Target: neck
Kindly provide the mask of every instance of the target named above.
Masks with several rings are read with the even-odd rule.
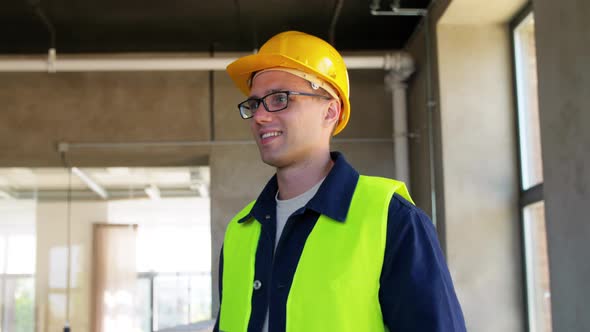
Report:
[[[311,188],[327,175],[333,166],[333,161],[331,160],[329,152],[317,156],[313,156],[297,164],[282,168],[277,168],[277,178],[279,190],[279,199],[283,200],[290,199],[302,194]]]

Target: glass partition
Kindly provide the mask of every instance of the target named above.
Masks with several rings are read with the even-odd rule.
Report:
[[[71,173],[62,168],[0,168],[0,331],[34,332],[62,331],[67,323],[73,331],[150,332],[181,329],[196,323],[211,320],[211,253],[209,167],[182,167],[136,168],[116,167],[112,168],[75,168]]]

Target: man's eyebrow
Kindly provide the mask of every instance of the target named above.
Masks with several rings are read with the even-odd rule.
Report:
[[[285,91],[285,89],[279,88],[273,88],[275,89],[270,89],[265,91],[263,96],[265,96],[272,93],[276,92]],[[256,99],[260,98],[262,98],[257,95],[251,95],[247,98],[251,99],[252,98]]]
[[[277,92],[282,91],[286,90],[285,89],[279,88],[273,88],[275,89],[270,89],[265,91],[265,95],[266,95]]]

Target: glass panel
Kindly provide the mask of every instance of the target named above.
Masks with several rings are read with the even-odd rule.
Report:
[[[191,301],[190,314],[191,322],[196,322],[210,319],[212,317],[211,312],[211,273],[204,273],[202,274],[191,276],[190,287]]]
[[[0,331],[33,332],[35,329],[35,286],[36,244],[36,208],[37,204],[35,186],[26,185],[32,181],[33,174],[29,169],[19,168],[0,168],[0,305],[1,309],[0,320]]]
[[[8,237],[7,249],[9,254],[7,258],[6,273],[11,274],[34,274],[35,270],[35,259],[36,243],[35,245],[36,238],[34,234],[13,234]]]
[[[139,277],[136,284],[137,288],[136,310],[136,314],[139,319],[140,324],[139,324],[142,332],[151,332],[151,293],[151,282],[149,277]]]
[[[188,276],[157,276],[154,280],[155,305],[156,321],[154,328],[158,330],[179,325],[185,325],[189,323],[189,297]]]
[[[93,329],[93,315],[99,311],[90,309],[97,301],[108,306],[116,301],[123,301],[131,306],[121,321],[133,323],[134,328],[114,328],[109,331],[150,332],[166,327],[180,329],[198,321],[211,318],[211,258],[209,176],[209,167],[182,167],[136,168],[117,167],[113,168],[82,168],[70,177],[67,168],[0,168],[0,331],[62,331],[67,316],[73,331]],[[132,269],[130,278],[125,274],[124,283],[132,288],[129,294],[101,292],[110,295],[95,299],[91,271],[96,272],[94,230],[96,223],[109,225],[116,224],[137,225],[134,262],[137,269]],[[134,265],[130,264],[109,264],[104,276],[112,276]],[[175,281],[160,281],[158,294],[152,294],[152,276],[171,278]],[[103,314],[97,321],[109,323]],[[159,313],[161,325],[153,324]]]
[[[3,331],[26,332],[34,332],[34,277],[22,276],[24,277],[6,277],[4,288],[4,297],[3,301],[4,305],[3,312]]]
[[[520,152],[522,180],[522,188],[527,189],[543,181],[540,130],[538,104],[536,60],[534,26],[534,15],[531,13],[517,26],[513,33],[514,38],[515,54],[516,84],[518,107]]]
[[[545,218],[544,201],[529,205],[524,208],[524,222],[526,262],[529,318],[530,331],[537,332],[549,332],[552,330],[551,323],[551,313],[550,282],[548,260]]]

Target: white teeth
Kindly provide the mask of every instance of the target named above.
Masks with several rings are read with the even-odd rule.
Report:
[[[270,137],[278,136],[282,135],[282,133],[277,131],[278,132],[270,132],[262,134],[261,137],[263,139]]]

